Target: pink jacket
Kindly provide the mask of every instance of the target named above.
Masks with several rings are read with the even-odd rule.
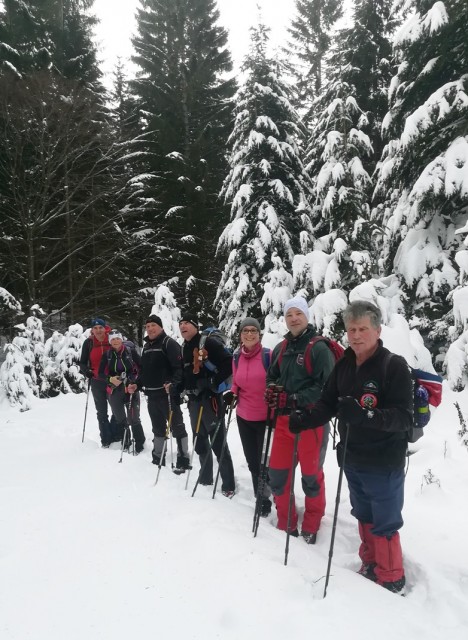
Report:
[[[267,406],[264,400],[264,395],[266,387],[266,373],[262,358],[262,348],[260,343],[256,348],[250,352],[241,349],[237,368],[233,358],[233,380],[231,390],[238,397],[237,414],[242,418],[249,421],[262,421],[267,419]]]

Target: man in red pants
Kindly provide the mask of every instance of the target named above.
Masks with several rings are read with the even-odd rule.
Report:
[[[310,347],[311,340],[318,336],[309,322],[309,310],[306,300],[299,296],[287,301],[284,307],[285,320],[289,331],[284,341],[275,347],[267,377],[267,388],[265,399],[268,405],[279,412],[274,434],[269,469],[270,485],[273,493],[278,517],[277,528],[287,531],[289,498],[295,437],[289,430],[289,415],[293,409],[310,407],[318,400],[324,385],[335,364],[334,356],[324,340],[318,340]],[[302,485],[305,495],[305,510],[301,534],[307,543],[314,544],[325,509],[325,493],[323,465],[328,440],[329,428],[327,424],[312,431],[308,431],[300,435],[298,446],[298,460],[301,468]],[[291,535],[298,536],[298,516],[294,503],[289,530]]]

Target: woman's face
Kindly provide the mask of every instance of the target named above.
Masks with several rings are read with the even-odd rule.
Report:
[[[260,340],[260,333],[256,327],[252,326],[247,326],[242,329],[240,336],[242,345],[248,349],[254,347]]]

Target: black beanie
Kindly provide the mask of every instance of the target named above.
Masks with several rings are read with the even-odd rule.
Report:
[[[146,319],[145,324],[151,323],[155,323],[159,325],[162,329],[163,327],[162,321],[160,317],[154,314],[152,314]]]
[[[182,313],[179,322],[188,322],[190,323],[197,328],[197,331],[199,329],[199,325],[198,316],[195,312],[189,311],[187,311]]]

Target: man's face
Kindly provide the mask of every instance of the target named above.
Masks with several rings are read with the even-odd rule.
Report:
[[[101,325],[96,325],[92,327],[92,333],[97,340],[99,341],[103,341],[105,337],[105,329],[106,328]]]
[[[364,361],[371,356],[377,347],[378,342],[381,332],[381,328],[376,329],[372,324],[369,316],[364,316],[358,319],[349,321],[346,327],[347,335],[349,344],[355,353],[358,360]]]
[[[187,343],[195,336],[198,330],[191,322],[184,321],[179,322],[179,329],[182,337]]]
[[[153,322],[150,322],[145,325],[146,332],[150,340],[152,340],[156,338],[162,332],[162,328],[158,324]]]
[[[288,329],[294,337],[298,336],[307,328],[308,324],[308,319],[303,312],[296,308],[292,306],[285,315],[285,319],[286,323]]]

